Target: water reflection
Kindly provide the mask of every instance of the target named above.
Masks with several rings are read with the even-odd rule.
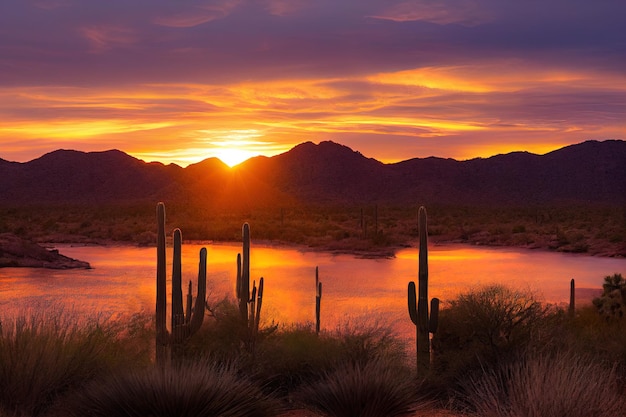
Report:
[[[406,289],[408,281],[417,279],[417,249],[408,249],[398,252],[395,259],[358,259],[348,255],[334,255],[318,252],[304,252],[291,248],[260,247],[253,244],[251,255],[251,275],[254,280],[265,276],[265,291],[262,318],[283,323],[313,322],[315,310],[315,267],[319,266],[324,292],[322,302],[322,328],[330,329],[349,318],[366,316],[384,321],[404,334],[410,335],[414,332],[406,310]],[[4,310],[26,306],[39,306],[56,303],[74,305],[75,309],[86,312],[153,312],[155,303],[155,248],[119,247],[76,247],[59,245],[58,249],[65,255],[90,262],[94,269],[62,271],[14,268],[0,269],[0,307]],[[453,298],[461,291],[487,283],[502,283],[515,287],[532,289],[547,302],[566,302],[569,298],[569,280],[575,277],[580,294],[586,293],[583,288],[600,289],[604,275],[626,272],[626,260],[602,258],[510,249],[494,249],[460,246],[432,247],[429,253],[429,297],[438,297],[444,302]],[[208,298],[211,303],[234,296],[236,257],[241,245],[231,244],[208,245]],[[183,280],[196,282],[199,245],[183,245]],[[171,250],[167,256],[171,262]]]

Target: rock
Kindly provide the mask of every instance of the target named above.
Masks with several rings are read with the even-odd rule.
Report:
[[[90,264],[86,262],[70,258],[60,254],[57,250],[49,250],[31,241],[23,239],[11,233],[2,233],[0,236],[0,267],[29,267],[36,268],[67,269],[78,268],[91,269]]]

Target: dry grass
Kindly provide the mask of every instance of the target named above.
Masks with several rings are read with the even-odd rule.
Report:
[[[312,409],[325,416],[340,417],[392,417],[412,415],[419,408],[426,408],[429,403],[417,396],[417,385],[407,370],[392,366],[384,361],[371,361],[364,365],[354,363],[345,365],[332,372],[326,373],[320,381],[302,388],[300,395],[302,402]]]
[[[481,417],[613,417],[624,414],[625,398],[618,392],[619,382],[614,369],[607,369],[590,358],[569,353],[562,353],[529,358],[503,367],[496,371],[488,372],[481,378],[469,381],[467,401]]]
[[[122,361],[137,362],[139,358],[130,353],[134,350],[130,345],[122,347],[122,342],[117,337],[118,329],[114,323],[101,318],[81,318],[58,307],[54,307],[49,310],[19,313],[14,316],[0,318],[0,409],[9,414],[37,416],[43,414],[62,396],[89,380],[122,365]]]
[[[276,416],[278,412],[277,403],[265,394],[255,385],[239,376],[233,367],[200,361],[175,366],[153,367],[147,369],[115,374],[104,380],[96,381],[71,398],[66,415],[102,417],[185,416],[260,417]]]

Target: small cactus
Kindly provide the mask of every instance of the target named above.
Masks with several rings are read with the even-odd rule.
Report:
[[[571,278],[570,285],[570,294],[569,313],[570,317],[574,317],[575,315],[575,280]]]
[[[319,271],[317,266],[315,271],[316,301],[316,323],[315,327],[317,335],[320,331],[320,311],[321,307],[322,289],[322,284],[319,280]]]
[[[416,327],[416,335],[417,369],[418,375],[423,376],[427,373],[430,367],[430,338],[429,333],[436,333],[438,325],[439,299],[435,298],[431,299],[431,313],[429,317],[428,308],[428,270],[427,247],[427,216],[425,207],[420,207],[418,215],[420,244],[419,249],[419,258],[418,281],[419,285],[417,295],[415,282],[411,281],[408,285],[408,309],[411,320]]]

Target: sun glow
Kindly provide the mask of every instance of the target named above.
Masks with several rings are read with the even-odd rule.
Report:
[[[210,154],[216,157],[229,166],[232,167],[241,163],[250,158],[261,154],[257,148],[264,143],[259,141],[255,138],[263,137],[262,133],[255,129],[240,129],[242,130],[204,131],[202,132],[208,136],[206,140],[211,149]]]
[[[254,152],[234,147],[229,147],[217,151],[215,156],[223,162],[230,167],[237,165],[252,157],[258,155],[254,153]]]

